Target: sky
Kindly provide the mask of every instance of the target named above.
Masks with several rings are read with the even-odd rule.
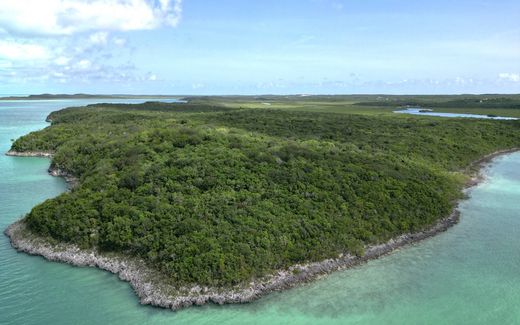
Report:
[[[520,0],[444,0],[428,1],[406,0],[260,0],[256,1],[220,0],[0,0],[0,94],[72,93],[135,94],[361,94],[369,93],[412,94],[520,93]]]

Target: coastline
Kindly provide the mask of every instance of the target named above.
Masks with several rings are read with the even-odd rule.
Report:
[[[12,246],[19,251],[34,255],[42,256],[48,260],[62,262],[78,266],[87,266],[100,268],[118,275],[120,279],[129,282],[139,298],[141,303],[175,310],[193,305],[200,305],[211,302],[216,304],[233,303],[244,303],[253,301],[271,292],[291,288],[301,283],[311,281],[321,276],[335,271],[352,267],[364,262],[386,255],[401,247],[415,243],[445,231],[458,222],[460,216],[457,205],[449,216],[440,220],[434,225],[426,230],[410,234],[405,234],[392,239],[383,244],[365,247],[365,256],[359,257],[348,254],[318,262],[295,265],[286,270],[280,270],[261,279],[251,281],[249,284],[230,288],[208,288],[195,285],[191,287],[178,287],[161,280],[156,271],[147,267],[143,261],[132,258],[117,256],[92,250],[83,250],[72,244],[53,244],[43,238],[31,233],[26,227],[23,219],[12,224],[4,232],[10,239]],[[464,191],[476,185],[485,179],[481,169],[499,155],[516,152],[520,148],[513,148],[492,153],[473,162],[465,170],[470,178],[464,187]],[[23,156],[39,156],[52,157],[51,153],[23,153]],[[52,173],[50,167],[49,172],[54,176],[62,176],[61,172]],[[16,151],[9,155],[18,155]]]
[[[513,148],[496,151],[490,154],[484,156],[474,161],[467,167],[462,171],[468,174],[470,178],[464,186],[463,191],[475,186],[485,180],[486,175],[482,172],[483,168],[484,168],[492,162],[492,160],[500,156],[514,153],[520,151],[520,147],[515,147]]]
[[[163,99],[178,98],[182,96],[174,95],[134,95],[116,94],[112,95],[100,94],[37,94],[39,95],[16,96],[8,96],[0,97],[0,101],[24,101],[31,100],[35,101],[40,100],[62,100],[85,99],[157,99]]]
[[[63,177],[67,184],[69,190],[73,189],[79,185],[79,179],[75,176],[61,169],[56,167],[51,164],[48,169],[48,173],[52,176],[57,177]],[[22,152],[10,150],[4,154],[7,156],[18,157],[36,157],[52,159],[54,153],[43,151],[34,151]]]
[[[52,158],[53,154],[54,153],[43,151],[32,151],[22,152],[11,150],[10,150],[4,154],[7,156],[18,157],[35,157],[48,158]]]

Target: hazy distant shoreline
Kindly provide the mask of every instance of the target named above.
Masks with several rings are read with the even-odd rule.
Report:
[[[0,100],[48,100],[57,99],[55,100],[64,99],[148,99],[177,98],[181,98],[184,96],[168,95],[137,95],[115,94],[86,94],[81,93],[77,94],[41,94],[22,96],[10,96],[0,97]]]

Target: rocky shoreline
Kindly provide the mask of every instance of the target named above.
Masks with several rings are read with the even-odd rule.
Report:
[[[25,157],[35,157],[52,158],[53,154],[54,153],[42,151],[29,151],[23,152],[11,150],[5,153],[6,156]]]
[[[69,189],[72,189],[79,185],[79,179],[73,175],[61,169],[56,167],[51,164],[47,172],[52,176],[57,177],[63,177],[67,183]],[[54,153],[43,151],[33,151],[21,152],[11,150],[4,154],[7,156],[20,157],[36,157],[47,158],[52,159]]]
[[[150,268],[141,260],[108,255],[94,250],[83,250],[73,244],[53,244],[29,231],[23,220],[18,221],[8,227],[4,233],[10,238],[11,244],[16,250],[33,255],[41,256],[50,261],[56,261],[84,267],[95,267],[117,274],[121,280],[129,282],[140,300],[141,304],[156,306],[175,310],[193,305],[202,305],[208,303],[222,304],[251,302],[271,292],[291,288],[301,283],[313,280],[320,276],[339,270],[351,267],[387,254],[402,246],[416,242],[432,236],[447,229],[458,222],[459,214],[456,210],[452,215],[442,220],[429,230],[412,234],[403,235],[393,239],[384,244],[366,247],[365,256],[359,257],[348,254],[343,255],[335,259],[329,259],[314,263],[295,265],[286,270],[281,270],[260,280],[251,281],[248,286],[225,289],[201,287],[196,285],[192,287],[178,287],[157,281],[154,277],[156,272]]]
[[[301,283],[310,281],[329,273],[354,266],[390,253],[399,248],[425,239],[433,236],[448,229],[459,221],[459,212],[456,206],[451,215],[443,219],[427,230],[411,234],[405,234],[395,238],[383,244],[366,246],[364,256],[360,257],[347,254],[341,255],[337,258],[311,263],[295,265],[286,270],[280,270],[269,276],[251,281],[246,285],[227,288],[211,288],[195,285],[191,287],[179,287],[162,280],[160,274],[150,268],[141,260],[104,253],[94,250],[83,250],[73,244],[53,244],[28,230],[23,220],[18,221],[7,228],[4,233],[10,238],[11,244],[18,251],[41,256],[51,261],[57,261],[79,266],[97,267],[118,275],[120,279],[130,283],[142,304],[151,305],[175,310],[193,305],[200,305],[208,303],[224,304],[229,303],[244,303],[253,301],[271,292],[291,288]],[[498,151],[473,162],[466,172],[471,172],[475,167],[480,169],[474,171],[470,181],[466,184],[466,188],[474,186],[484,179],[480,172],[481,168],[498,155],[515,152],[518,148],[508,150]]]

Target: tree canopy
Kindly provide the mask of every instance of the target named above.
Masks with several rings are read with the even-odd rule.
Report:
[[[85,248],[95,248],[139,257],[173,281],[218,286],[234,285],[297,263],[322,260],[347,252],[362,255],[364,245],[384,242],[396,235],[422,230],[449,214],[460,197],[465,176],[461,171],[475,159],[499,149],[515,147],[520,144],[520,121],[466,120],[408,116],[345,114],[262,108],[234,108],[214,102],[201,103],[185,104],[146,103],[138,105],[104,104],[66,109],[50,114],[52,125],[46,129],[26,135],[14,142],[12,149],[18,151],[48,151],[54,153],[52,166],[77,176],[80,181],[76,188],[35,207],[25,219],[31,231],[56,240],[74,243]]]

